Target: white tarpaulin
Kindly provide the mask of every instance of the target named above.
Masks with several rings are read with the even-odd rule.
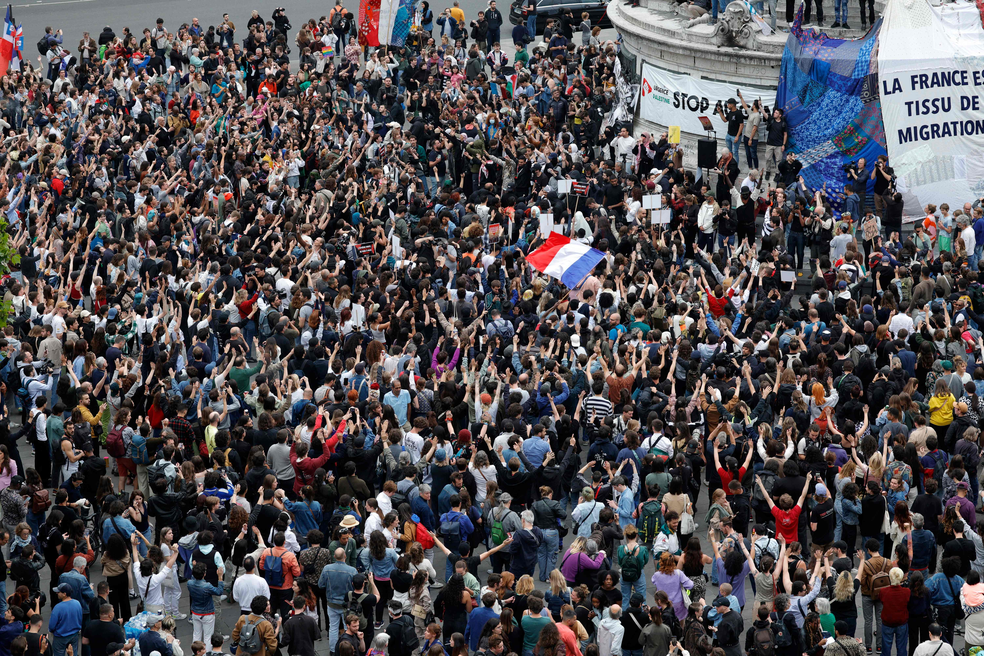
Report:
[[[906,213],[919,212],[924,204],[947,202],[952,206],[962,206],[964,200],[984,196],[984,32],[979,11],[974,3],[965,1],[933,7],[925,0],[893,0],[886,6],[879,38],[878,66],[880,96],[889,161],[898,179],[898,189],[906,195]]]
[[[706,134],[698,118],[706,115],[715,125],[720,135],[726,134],[727,125],[714,115],[715,106],[719,100],[722,104],[730,98],[737,100],[736,90],[740,90],[748,106],[757,99],[771,109],[775,103],[775,90],[710,81],[666,71],[644,63],[642,69],[640,118],[666,126],[680,126],[682,132],[697,135]]]

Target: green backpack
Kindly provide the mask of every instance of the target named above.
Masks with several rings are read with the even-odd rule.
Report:
[[[661,503],[655,499],[651,499],[643,504],[642,503],[637,524],[639,532],[639,540],[641,544],[652,545],[659,531],[659,527],[662,516],[662,510]]]
[[[644,562],[640,557],[641,546],[637,545],[635,549],[635,553],[629,553],[624,545],[619,547],[618,556],[618,563],[621,569],[622,580],[630,583],[639,580],[643,572]]]
[[[490,536],[494,546],[500,545],[508,538],[508,534],[504,529],[502,521],[502,517],[498,517],[496,513],[498,509],[494,509],[492,512],[492,524]],[[513,511],[507,510],[506,514],[503,517]]]

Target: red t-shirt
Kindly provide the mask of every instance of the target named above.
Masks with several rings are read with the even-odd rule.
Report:
[[[802,510],[801,505],[796,505],[791,510],[785,511],[776,506],[772,507],[772,513],[776,521],[776,531],[783,536],[787,544],[798,540],[798,520]]]
[[[717,471],[722,483],[722,488],[728,497],[733,496],[729,489],[729,485],[734,478],[730,472],[723,467],[719,467]],[[746,471],[746,467],[740,467],[738,477],[737,477],[739,481],[745,477]]]

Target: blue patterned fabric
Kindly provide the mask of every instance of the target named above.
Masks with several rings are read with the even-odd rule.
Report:
[[[395,17],[392,29],[392,37],[389,43],[396,47],[400,47],[404,46],[410,29],[411,20],[414,14],[414,5],[413,0],[400,0],[399,8]]]
[[[845,180],[844,165],[864,157],[870,168],[873,161],[886,150],[877,81],[877,41],[881,23],[880,19],[861,40],[830,39],[826,34],[803,30],[801,26],[803,9],[801,4],[786,43],[775,105],[784,111],[789,131],[789,147],[804,165],[801,173],[809,189],[819,189],[826,183],[826,191],[837,214],[841,210]]]

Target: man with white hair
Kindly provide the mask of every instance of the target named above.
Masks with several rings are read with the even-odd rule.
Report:
[[[525,510],[520,514],[522,528],[514,533],[512,537],[512,543],[509,548],[511,559],[509,570],[517,579],[524,575],[533,575],[537,562],[537,555],[538,549],[544,538],[540,529],[534,526],[534,513],[530,510]]]
[[[76,556],[73,560],[73,569],[63,573],[59,577],[59,585],[66,584],[71,587],[71,597],[82,603],[83,613],[83,627],[87,624],[90,619],[89,610],[89,603],[95,598],[95,593],[85,574],[87,563],[86,559],[81,556]]]
[[[621,607],[616,604],[609,608],[608,616],[601,620],[598,629],[598,643],[600,656],[621,656],[622,652],[622,641],[624,634],[624,628],[621,622]]]

